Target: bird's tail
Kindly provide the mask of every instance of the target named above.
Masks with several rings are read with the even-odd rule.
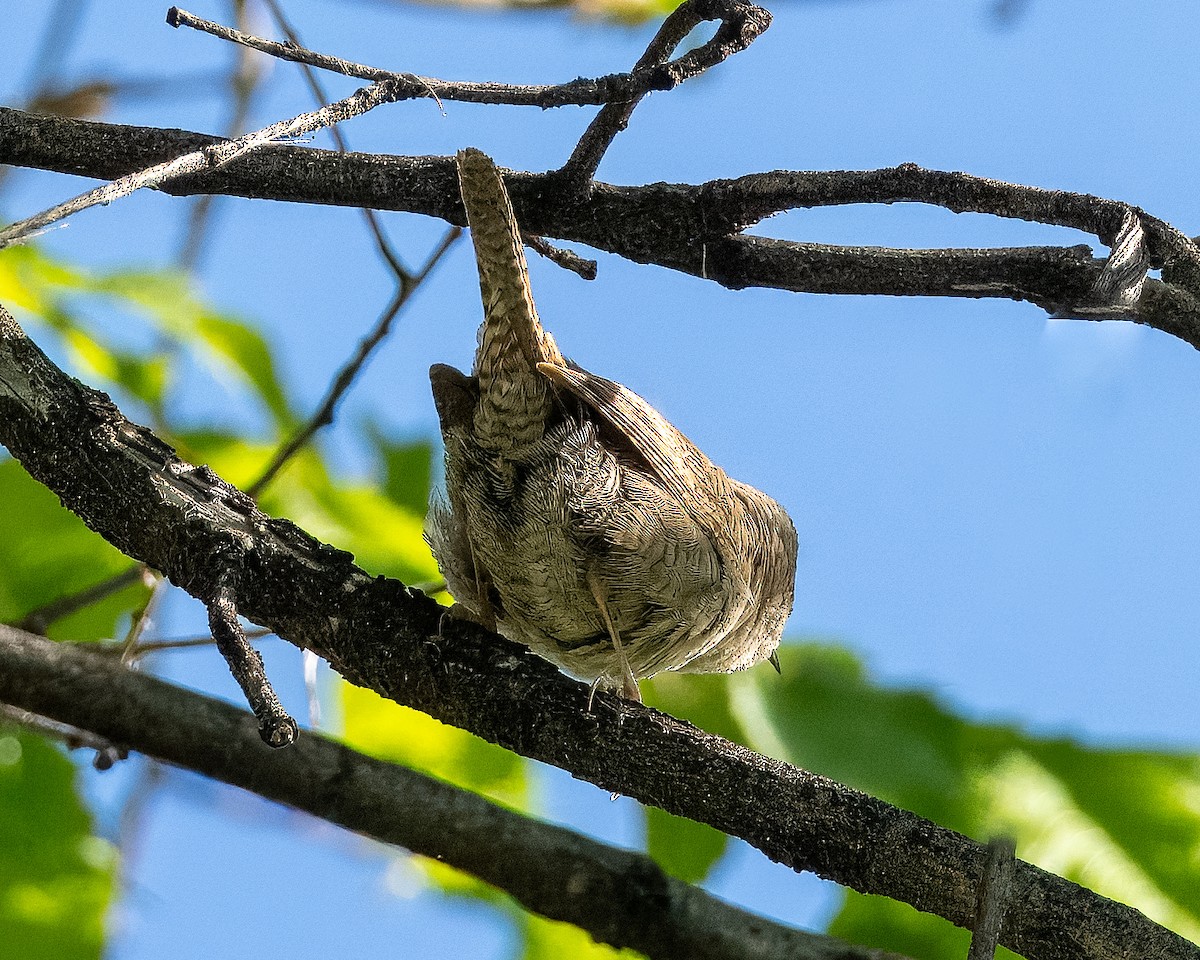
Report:
[[[460,187],[476,253],[484,313],[473,372],[478,379],[480,395],[474,422],[476,440],[483,447],[507,459],[520,460],[524,452],[541,439],[555,405],[554,387],[537,368],[537,363],[566,364],[554,340],[541,326],[531,295],[527,266],[519,231],[504,184],[493,161],[481,151],[470,148],[457,153]]]

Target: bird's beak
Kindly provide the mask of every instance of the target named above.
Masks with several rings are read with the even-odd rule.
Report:
[[[777,650],[772,652],[768,658],[768,661],[777,673],[782,674],[780,662]]]

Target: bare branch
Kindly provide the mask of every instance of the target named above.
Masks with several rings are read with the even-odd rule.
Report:
[[[999,940],[1002,925],[1010,896],[1015,862],[1015,843],[1010,837],[997,837],[989,841],[987,849],[987,863],[979,885],[975,923],[967,960],[993,960]]]
[[[58,598],[28,613],[17,625],[22,629],[37,633],[44,633],[49,626],[56,621],[100,601],[122,589],[143,580],[148,585],[153,576],[141,565],[135,565],[98,583],[73,593]]]
[[[552,245],[543,238],[535,235],[522,233],[522,242],[541,256],[561,267],[575,273],[583,279],[588,280],[594,280],[597,275],[597,263],[593,260],[581,257],[572,251]]]
[[[128,750],[123,747],[118,747],[108,740],[88,730],[77,727],[60,720],[39,715],[21,707],[0,702],[0,724],[6,722],[14,724],[51,739],[62,742],[70,749],[87,748],[95,751],[93,766],[100,771],[109,769],[118,761],[128,758]]]
[[[656,79],[653,85],[621,99],[608,102],[589,125],[570,157],[557,173],[565,180],[569,192],[584,196],[590,191],[593,177],[605,152],[617,134],[625,129],[635,107],[650,89],[670,89],[714,64],[746,49],[771,24],[771,15],[764,9],[742,0],[688,0],[677,7],[665,20],[634,68],[633,75],[653,75]],[[708,20],[721,20],[721,25],[710,40],[674,61],[668,61],[669,56],[696,26]]]
[[[468,622],[443,617],[444,607],[391,579],[371,576],[354,565],[350,555],[321,543],[286,521],[267,517],[209,470],[184,463],[151,432],[126,420],[107,397],[83,386],[55,367],[0,308],[0,442],[69,508],[121,550],[160,570],[191,594],[205,599],[233,575],[243,616],[326,658],[345,678],[521,754],[562,767],[581,778],[744,839],[778,862],[875,894],[910,903],[969,929],[975,922],[977,886],[985,868],[986,851],[975,841],[860,792],[755,753],[655,711],[599,694],[595,711],[585,712],[587,689],[519,646]],[[1001,943],[1033,960],[1097,960],[1133,956],[1198,960],[1200,949],[1134,911],[1019,861]],[[38,713],[45,704],[17,701]]]
[[[243,133],[249,122],[252,103],[265,74],[261,61],[249,50],[240,50],[224,81],[232,106],[225,128],[224,137],[231,139]],[[178,256],[179,265],[186,271],[195,270],[207,248],[206,242],[213,220],[215,195],[207,195],[199,198],[191,207]],[[232,9],[240,22],[248,16],[245,4],[234,4]],[[327,103],[328,99],[320,99],[319,106]]]
[[[400,294],[414,278],[403,264],[385,234],[376,211],[369,208],[362,208],[362,214],[374,239],[377,249],[393,273],[401,287]],[[266,4],[273,17],[288,37],[292,47],[298,49],[300,45],[298,36],[277,0],[266,0]],[[313,68],[301,61],[301,71],[316,103],[323,104],[329,100]],[[340,153],[346,153],[349,149],[347,142],[339,127],[335,125],[328,128]]]
[[[253,36],[172,7],[166,16],[169,25],[190,27],[228,41],[242,44],[280,59],[301,63],[343,75],[376,82],[387,80],[395,85],[397,99],[431,98],[437,100],[543,107],[601,105],[639,99],[651,90],[667,90],[717,64],[744,47],[770,22],[769,14],[741,0],[690,0],[682,5],[692,11],[684,14],[694,25],[708,19],[744,19],[744,11],[759,11],[748,19],[766,21],[739,46],[723,40],[720,44],[711,41],[667,63],[657,62],[629,73],[618,73],[592,79],[580,78],[557,85],[512,85],[489,82],[448,81],[368,66],[306,49],[292,42],[280,43]]]

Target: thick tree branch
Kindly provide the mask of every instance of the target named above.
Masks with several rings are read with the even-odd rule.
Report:
[[[757,754],[653,710],[599,695],[595,711],[586,712],[587,689],[521,648],[469,623],[443,617],[444,608],[396,581],[371,577],[353,564],[350,555],[317,541],[287,521],[269,518],[207,470],[182,462],[150,432],[126,420],[107,397],[62,374],[0,308],[0,441],[74,512],[121,550],[163,572],[192,595],[206,597],[233,572],[239,587],[239,611],[287,639],[322,655],[347,679],[520,753],[561,767],[582,778],[745,839],[775,860],[867,892],[900,900],[969,928],[974,920],[976,891],[985,866],[985,850],[972,840],[844,786]],[[1002,943],[1032,960],[1127,957],[1200,958],[1200,949],[1127,908],[1023,862],[1016,864]]]
[[[779,210],[852,203],[915,202],[1073,227],[1095,233],[1105,244],[1115,240],[1129,211],[1142,219],[1151,264],[1162,266],[1164,280],[1148,280],[1128,316],[1200,347],[1200,277],[1195,244],[1173,228],[1129,205],[1080,194],[1044,190],[904,164],[878,171],[770,172],[694,185],[663,183],[624,188],[595,182],[587,198],[576,195],[561,174],[509,174],[506,179],[519,221],[532,233],[587,244],[640,263],[652,263],[713,280],[731,288],[763,286],[800,292],[1006,298],[1032,302],[1054,315],[1072,315],[1079,304],[1094,312],[1093,290],[1105,264],[1086,247],[1034,247],[993,250],[952,249],[919,251],[792,242],[741,234],[744,228]],[[163,191],[181,195],[210,193],[413,212],[464,225],[452,158],[345,154],[302,147],[273,145],[214,171],[173,181]],[[114,178],[219,141],[204,134],[42,117],[0,107],[0,162],[106,179]]]
[[[271,751],[258,740],[254,718],[230,705],[178,688],[77,646],[60,644],[0,625],[0,700],[104,737],[101,745],[114,743],[247,790],[363,834],[455,866],[503,890],[531,911],[580,926],[598,940],[664,960],[883,960],[904,958],[786,927],[731,906],[690,885],[666,876],[649,857],[607,846],[569,830],[527,818],[477,796],[401,766],[379,761],[307,731],[288,751]]]

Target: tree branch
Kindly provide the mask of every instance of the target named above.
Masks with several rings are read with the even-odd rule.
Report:
[[[167,23],[174,27],[188,27],[259,51],[270,56],[373,82],[388,80],[396,85],[400,100],[427,97],[438,100],[540,107],[544,109],[565,106],[604,105],[638,99],[652,91],[668,90],[746,48],[770,23],[770,13],[743,0],[689,0],[670,16],[680,15],[676,22],[689,23],[673,46],[701,21],[717,19],[723,20],[720,35],[667,63],[664,57],[649,64],[640,62],[631,73],[618,73],[592,79],[582,78],[555,85],[519,85],[490,82],[448,81],[369,66],[303,48],[294,42],[281,43],[257,37],[172,7],[167,12]]]
[[[234,575],[241,614],[325,658],[347,679],[529,757],[560,766],[578,777],[745,839],[773,859],[869,893],[895,898],[969,928],[975,919],[975,894],[987,860],[984,848],[970,839],[847,787],[754,753],[661,713],[600,694],[594,712],[584,711],[588,689],[521,648],[470,623],[448,617],[431,599],[393,580],[368,575],[344,552],[319,542],[286,520],[271,519],[205,468],[184,463],[149,431],[126,420],[107,397],[60,372],[0,308],[0,441],[71,510],[119,549],[161,571],[180,587],[203,599]],[[1033,960],[1127,957],[1197,958],[1200,950],[1136,912],[1025,863],[1016,863],[1003,944]]]
[[[815,293],[1009,298],[1034,303],[1054,316],[1071,315],[1078,304],[1095,313],[1094,290],[1105,265],[1086,246],[916,250],[800,243],[743,234],[744,228],[780,210],[854,203],[922,202],[959,212],[971,211],[1072,227],[1095,233],[1106,245],[1118,237],[1127,212],[1142,220],[1151,265],[1161,265],[1163,280],[1147,280],[1127,318],[1155,327],[1200,348],[1200,275],[1195,244],[1172,227],[1130,205],[1081,194],[1040,189],[905,164],[877,171],[767,172],[695,185],[662,183],[626,188],[596,182],[586,198],[574,194],[561,174],[510,173],[505,177],[519,221],[531,233],[590,245],[640,263],[656,264],[737,288],[756,286]],[[275,144],[216,170],[179,179],[162,188],[179,196],[213,192],[247,197],[375,208],[417,213],[465,225],[452,158],[407,157],[335,152]],[[109,179],[220,141],[203,134],[44,117],[0,107],[0,162]]]
[[[394,844],[461,869],[509,893],[528,910],[581,927],[598,940],[664,960],[742,960],[905,960],[898,955],[853,946],[835,939],[789,928],[744,911],[667,875],[645,855],[613,848],[566,829],[537,821],[407,768],[380,761],[309,732],[286,751],[271,751],[258,740],[256,720],[233,706],[169,684],[74,645],[57,643],[0,625],[0,700],[101,736],[152,757],[250,791],[380,841]]]

